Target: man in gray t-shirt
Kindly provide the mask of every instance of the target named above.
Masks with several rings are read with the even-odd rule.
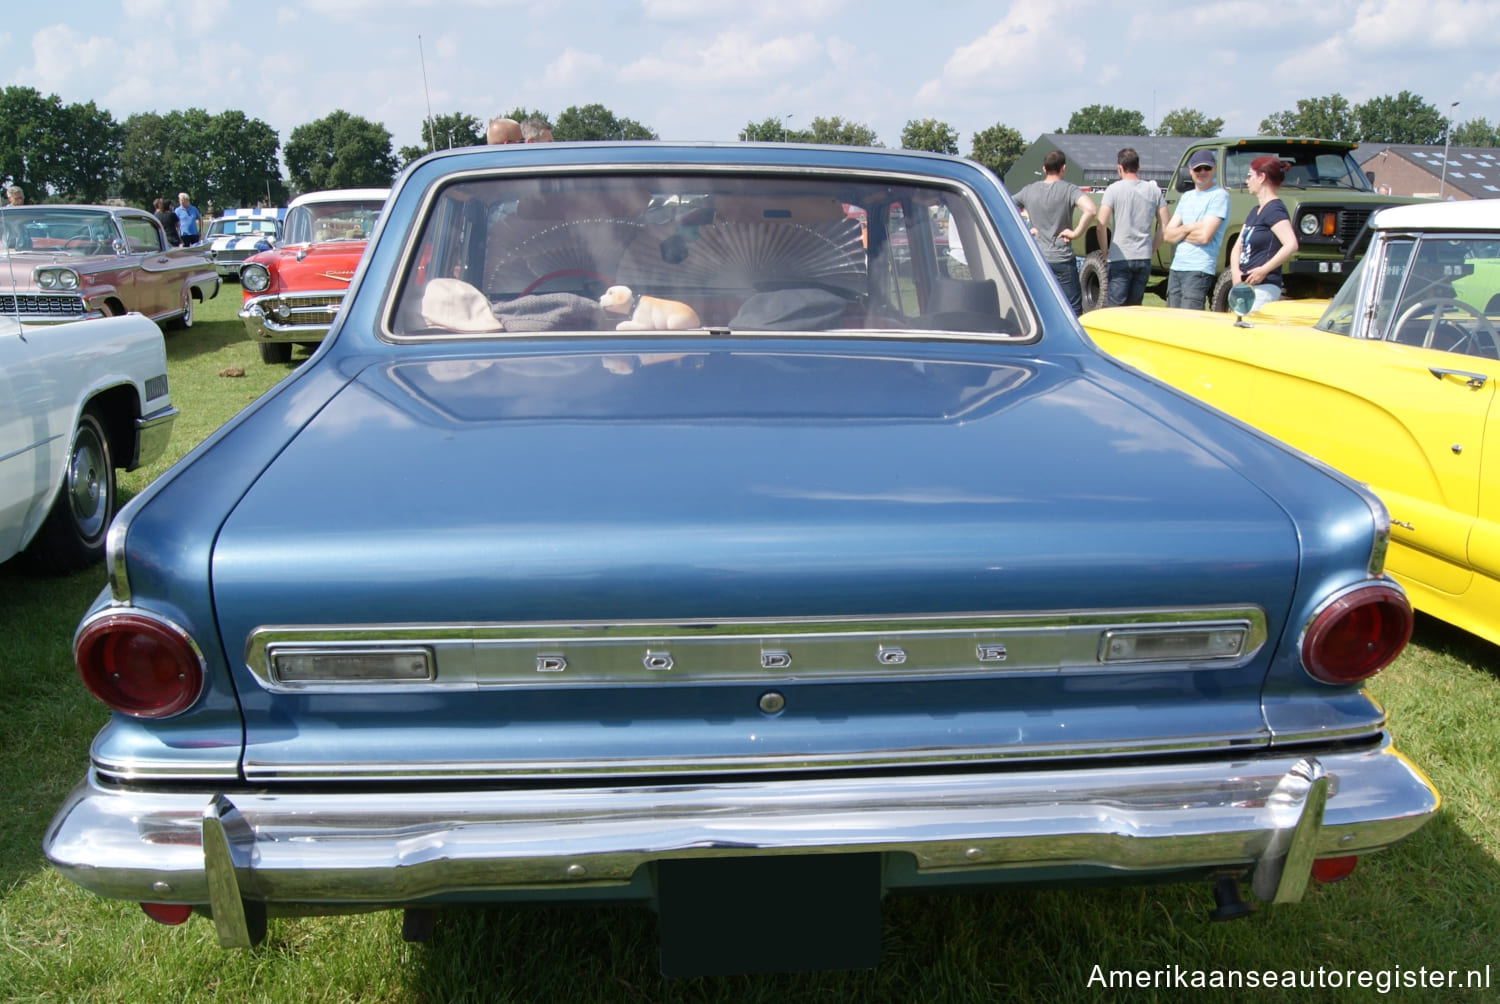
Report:
[[[1076,316],[1082,312],[1081,290],[1072,242],[1077,235],[1086,232],[1095,215],[1095,208],[1091,199],[1076,186],[1062,178],[1067,162],[1062,150],[1053,150],[1044,157],[1044,178],[1022,188],[1014,197],[1015,202],[1028,216],[1031,232]],[[1073,225],[1073,215],[1075,208],[1080,214],[1079,223]]]
[[[1107,302],[1109,306],[1138,305],[1142,302],[1150,270],[1151,257],[1163,239],[1163,231],[1169,219],[1164,197],[1160,185],[1139,179],[1139,156],[1133,148],[1123,148],[1117,154],[1117,172],[1120,178],[1108,187],[1103,197],[1096,228],[1100,248],[1108,248],[1108,279]],[[1113,240],[1108,232],[1111,219],[1115,222]]]

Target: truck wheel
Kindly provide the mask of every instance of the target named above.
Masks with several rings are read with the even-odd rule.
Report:
[[[259,353],[265,364],[285,364],[290,362],[293,348],[292,343],[286,342],[258,342]]]
[[[1218,277],[1213,287],[1210,299],[1210,310],[1227,313],[1229,309],[1228,300],[1229,292],[1234,284],[1232,273],[1226,269]]]
[[[102,558],[108,530],[116,507],[115,472],[107,433],[102,419],[93,407],[84,410],[73,433],[63,479],[47,517],[23,553],[25,564],[34,571],[58,574],[83,569]]]
[[[1108,286],[1108,273],[1107,258],[1103,252],[1096,251],[1087,255],[1079,273],[1079,280],[1081,288],[1082,310],[1086,312],[1104,306],[1106,302],[1106,293]]]

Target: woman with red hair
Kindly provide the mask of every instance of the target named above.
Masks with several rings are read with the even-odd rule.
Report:
[[[1258,203],[1247,215],[1239,239],[1238,253],[1230,257],[1233,282],[1250,284],[1256,293],[1252,311],[1282,296],[1281,266],[1298,250],[1298,243],[1286,207],[1277,196],[1289,164],[1273,156],[1260,156],[1251,162],[1247,176],[1248,191],[1257,197]]]

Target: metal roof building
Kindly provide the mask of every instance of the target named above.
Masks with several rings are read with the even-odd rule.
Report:
[[[1139,177],[1143,180],[1153,180],[1165,186],[1171,182],[1173,173],[1188,147],[1199,142],[1200,138],[1054,133],[1041,135],[1012,166],[1003,179],[1006,187],[1012,193],[1043,176],[1042,160],[1054,149],[1061,150],[1068,159],[1063,178],[1083,188],[1103,188],[1117,179],[1116,158],[1119,150],[1128,146],[1136,150],[1142,163]]]

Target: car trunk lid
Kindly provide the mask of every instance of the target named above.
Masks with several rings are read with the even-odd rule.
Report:
[[[416,361],[366,370],[302,429],[227,519],[214,552],[214,597],[246,719],[245,773],[261,778],[535,775],[784,768],[1234,746],[1265,741],[1257,691],[1295,579],[1298,535],[1284,511],[1204,448],[1064,365],[767,349],[689,352],[665,358],[567,354]]]

